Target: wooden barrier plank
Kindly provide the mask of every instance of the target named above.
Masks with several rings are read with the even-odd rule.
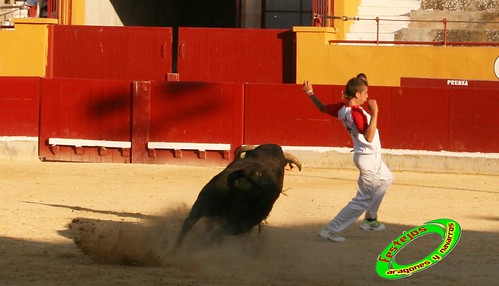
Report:
[[[490,91],[488,92],[483,89],[451,89],[449,96],[449,115],[448,119],[450,147],[450,151],[463,152],[472,152],[499,153],[499,118],[498,114],[499,106],[499,90]]]
[[[224,166],[230,163],[232,149],[236,148],[242,144],[243,136],[244,108],[243,110],[244,84],[192,82],[161,82],[151,81],[150,86],[150,101],[148,106],[150,110],[149,121],[142,119],[142,123],[147,121],[149,136],[142,136],[145,140],[139,140],[140,144],[158,147],[161,148],[150,148],[146,158],[142,153],[139,162],[199,165],[203,164]],[[141,96],[141,100],[147,100],[147,96]],[[144,137],[148,137],[147,144]],[[131,145],[136,146],[136,141]],[[133,140],[137,140],[135,134]],[[138,118],[134,117],[134,122]]]
[[[125,142],[131,142],[130,125],[131,96],[130,91],[131,83],[127,81],[97,80],[81,79],[42,79],[42,87],[39,142],[39,156],[42,160],[53,161],[96,162],[130,162],[130,144]]]
[[[35,77],[0,77],[0,104],[1,108],[0,117],[0,136],[38,136],[40,102],[40,84],[41,78]]]
[[[50,53],[47,68],[47,78],[83,78],[129,80],[165,80],[168,73],[172,72],[172,53],[171,49],[173,38],[172,28],[166,27],[126,27],[92,26],[50,25],[49,30],[51,39],[49,49]]]
[[[288,30],[276,29],[245,29],[180,27],[178,45],[178,71],[182,81],[232,82],[269,83],[295,83],[295,50],[294,33]]]
[[[245,145],[251,145],[269,143],[292,146],[350,146],[350,137],[344,131],[343,125],[335,118],[320,112],[302,90],[300,85],[291,84],[287,85],[277,84],[247,84],[245,92]],[[341,90],[337,87],[326,85],[314,85],[315,92],[322,102],[326,104],[341,100]]]

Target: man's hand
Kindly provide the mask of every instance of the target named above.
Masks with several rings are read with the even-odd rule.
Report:
[[[308,82],[310,81],[304,81],[302,89],[303,89],[303,91],[309,95],[311,95],[313,92],[313,88],[311,83]]]
[[[368,106],[371,112],[371,113],[375,114],[373,113],[378,113],[378,106],[376,100],[372,99],[369,99],[368,102]]]

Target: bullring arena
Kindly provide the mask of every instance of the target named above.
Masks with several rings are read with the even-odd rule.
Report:
[[[14,12],[0,12],[0,31],[0,162],[2,187],[0,205],[0,285],[153,285],[260,285],[264,286],[307,285],[498,285],[499,191],[499,59],[497,37],[498,14],[497,0],[363,1],[322,0],[292,1],[174,0],[170,1],[50,0],[47,7],[48,18],[32,16],[36,9],[10,0],[0,0]],[[173,246],[183,221],[202,187],[229,163],[237,146],[278,143],[303,161],[303,170],[286,169],[283,191],[265,222],[248,234],[226,237],[219,244],[208,244],[207,221],[200,221],[188,234],[180,249]],[[356,193],[358,171],[353,167],[350,138],[338,120],[319,112],[301,90],[304,80],[312,81],[316,95],[327,104],[342,99],[345,83],[361,71],[369,76],[369,96],[379,103],[384,158],[395,178],[380,208],[379,219],[388,226],[383,232],[361,231],[357,222],[345,230],[346,243],[335,243],[321,238],[316,234]],[[377,274],[377,261],[388,260],[390,247],[410,235],[413,239],[395,254],[399,265],[419,265],[436,251],[452,249],[434,265],[394,282]],[[454,247],[448,242],[450,226],[445,237],[431,233],[417,237],[412,230],[437,219],[452,219],[460,225],[463,233],[452,232]],[[307,23],[292,21],[285,26],[263,26],[261,19],[279,19],[275,13],[295,2],[311,4],[296,11]],[[265,3],[281,3],[283,7],[263,9]],[[29,17],[5,16],[24,11]]]
[[[338,168],[308,167],[305,160],[302,173],[296,169],[286,170],[284,190],[259,234],[256,229],[250,234],[226,238],[220,245],[207,247],[203,224],[197,224],[180,251],[172,252],[172,243],[191,205],[206,182],[221,171],[221,167],[202,167],[142,164],[102,164],[43,162],[28,159],[8,160],[0,161],[2,170],[1,231],[1,285],[390,285],[491,285],[497,280],[499,219],[497,208],[499,179],[497,175],[485,175],[394,170],[395,180],[381,207],[379,219],[388,225],[384,232],[364,232],[353,225],[345,231],[346,243],[327,242],[315,234],[355,193],[357,173],[351,165]],[[389,281],[376,274],[375,266],[378,255],[394,239],[409,229],[437,218],[452,218],[462,226],[462,235],[455,249],[438,264],[403,280]],[[441,237],[428,235],[413,242],[397,255],[397,263],[408,264],[423,258],[441,243]]]

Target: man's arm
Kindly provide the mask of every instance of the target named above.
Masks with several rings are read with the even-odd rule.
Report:
[[[309,97],[317,108],[322,112],[325,113],[327,113],[327,109],[326,105],[325,105],[313,94],[311,95],[309,95]]]
[[[377,127],[378,113],[378,107],[376,102],[374,99],[370,99],[369,101],[368,99],[368,106],[371,112],[371,118],[370,122],[363,135],[364,135],[365,139],[370,143],[373,141]]]
[[[309,81],[305,81],[303,85],[303,91],[305,91],[305,92],[319,110],[324,113],[327,113],[327,107],[314,95],[312,85]]]

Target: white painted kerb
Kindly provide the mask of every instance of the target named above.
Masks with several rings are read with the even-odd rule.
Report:
[[[162,149],[185,150],[197,150],[204,151],[209,150],[226,151],[230,151],[231,147],[231,144],[213,143],[190,143],[184,142],[186,143],[180,142],[148,142],[147,147],[149,149]]]
[[[81,139],[59,138],[49,138],[48,144],[51,145],[73,146],[78,147],[96,147],[119,148],[131,148],[131,142],[127,141],[118,141],[96,140]]]

